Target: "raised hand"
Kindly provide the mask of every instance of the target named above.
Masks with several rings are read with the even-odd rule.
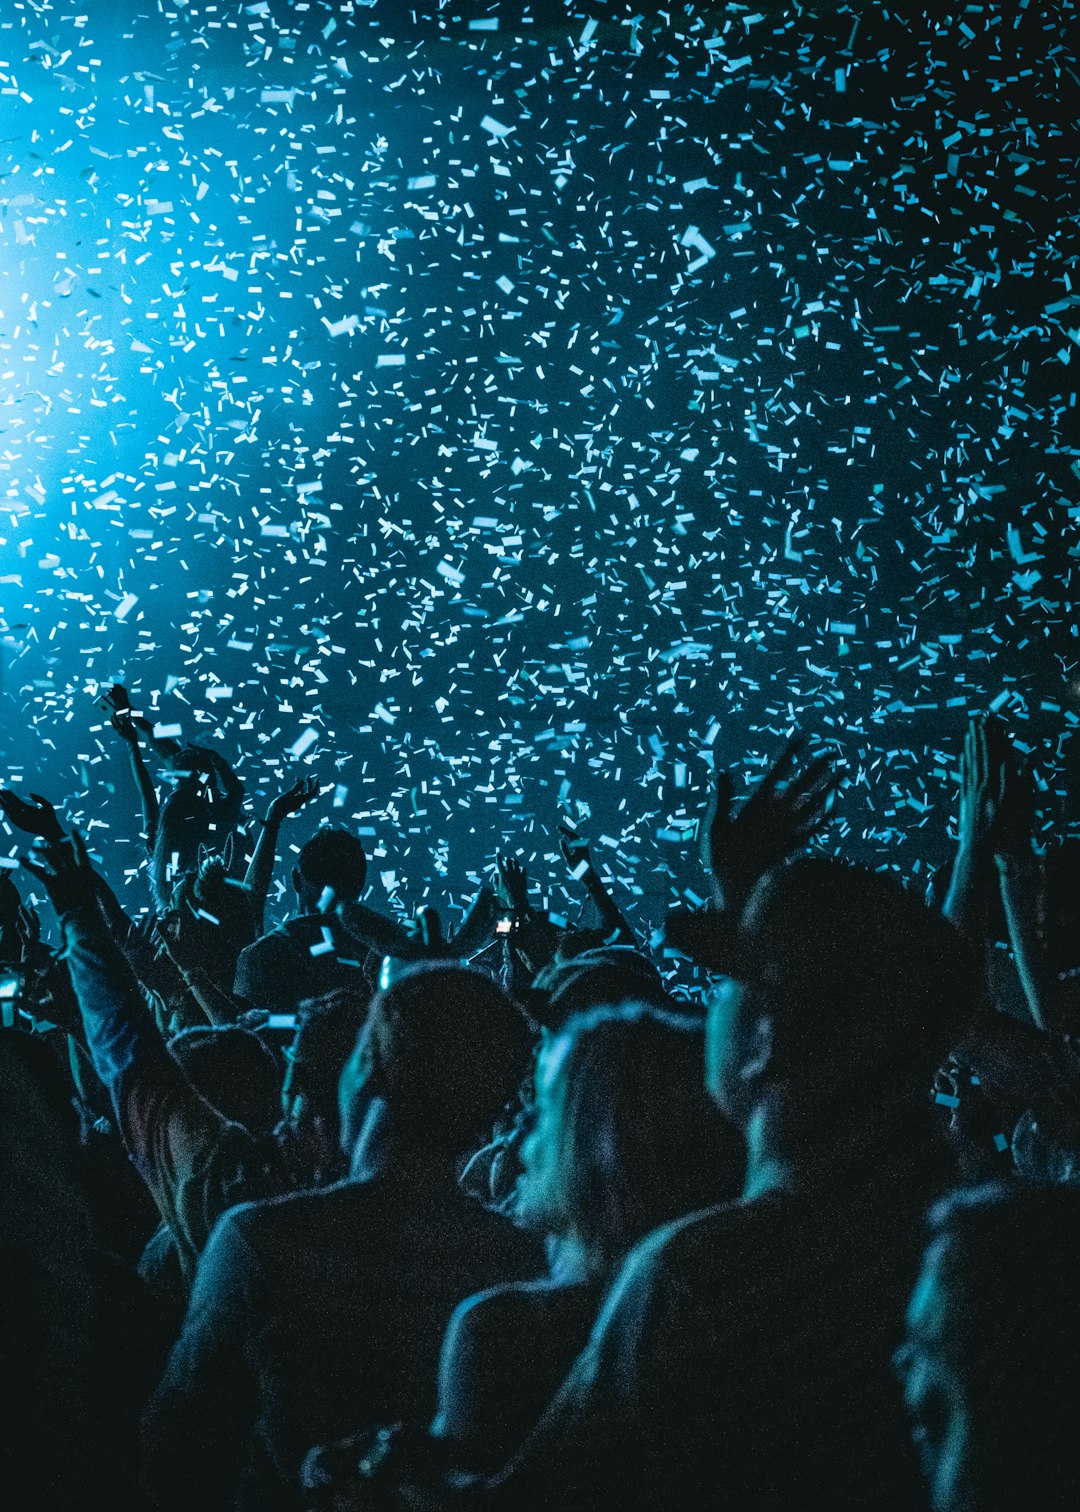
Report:
[[[759,879],[805,846],[824,827],[840,777],[830,756],[820,756],[808,762],[801,772],[796,769],[803,740],[792,739],[751,795],[732,813],[734,786],[730,773],[718,771],[713,798],[703,835],[703,861],[712,878],[717,902],[725,907],[740,908]]]
[[[118,683],[114,683],[98,695],[97,702],[98,706],[106,716],[112,718],[117,715],[131,715],[132,709],[129,695],[125,687]]]
[[[53,805],[39,794],[31,793],[32,803],[20,798],[11,791],[0,789],[0,809],[12,825],[24,832],[48,841],[64,840],[65,833]]]
[[[1030,765],[1020,760],[1015,751],[1011,751],[1005,766],[996,824],[993,833],[994,850],[997,855],[1025,859],[1031,857],[1036,820],[1037,798],[1035,779]]]
[[[139,738],[139,729],[145,722],[134,717],[127,691],[121,684],[114,684],[99,695],[96,701],[98,707],[108,719],[112,727],[124,742],[130,746],[137,746]]]
[[[960,847],[977,850],[993,839],[1006,793],[1010,748],[1001,722],[979,715],[969,722],[961,759],[958,825]]]
[[[413,919],[409,920],[405,927],[411,937],[426,955],[437,958],[447,955],[447,949],[443,934],[441,919],[436,909],[428,905],[423,905],[417,909]]]
[[[520,914],[528,913],[528,880],[526,868],[520,863],[499,853],[496,857],[496,874],[494,890],[498,901],[506,908]]]
[[[95,874],[82,837],[74,830],[70,838],[62,836],[58,839],[46,841],[22,859],[22,866],[43,885],[58,914],[62,915],[89,904],[96,905],[97,892]]]
[[[571,874],[577,879],[592,868],[589,844],[573,827],[564,822],[558,824],[560,850]]]
[[[279,823],[286,817],[299,812],[318,795],[320,788],[319,780],[313,775],[298,780],[292,787],[273,800],[268,809],[266,818],[268,823]]]

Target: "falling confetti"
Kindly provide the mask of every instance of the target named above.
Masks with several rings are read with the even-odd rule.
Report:
[[[221,748],[258,804],[310,766],[334,791],[304,819],[349,823],[367,838],[388,898],[462,900],[501,844],[521,853],[560,907],[572,899],[554,827],[569,812],[645,921],[701,883],[692,842],[712,766],[738,763],[752,780],[794,725],[845,756],[851,781],[835,832],[848,854],[912,872],[944,856],[959,733],[969,711],[996,706],[1045,763],[1056,796],[1080,710],[1075,584],[1080,518],[1077,58],[1075,4],[984,4],[926,17],[927,7],[599,7],[438,3],[426,23],[410,7],[343,3],[143,6],[86,4],[9,5],[0,14],[0,105],[5,153],[0,215],[0,613],[4,778],[64,797],[71,817],[110,829],[118,875],[141,887],[134,803],[123,751],[93,705],[97,688],[120,679],[160,731]]]

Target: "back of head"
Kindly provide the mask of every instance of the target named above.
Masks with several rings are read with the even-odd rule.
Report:
[[[960,1191],[931,1210],[931,1241],[909,1310],[905,1394],[925,1440],[925,1467],[936,1512],[996,1512],[1021,1506],[1056,1509],[1076,1506],[1080,1498],[1080,1468],[1075,1451],[1076,1420],[1080,1412],[1080,1305],[1074,1260],[1080,1235],[1080,1192],[1071,1187],[1008,1187]]]
[[[339,989],[317,998],[309,998],[300,1003],[297,1013],[298,1023],[287,1057],[289,1064],[287,1082],[292,1095],[302,1097],[305,1107],[303,1117],[318,1117],[332,1131],[335,1148],[337,1141],[339,1080],[365,1022],[369,1002],[362,993]]]
[[[281,1075],[274,1054],[258,1035],[238,1025],[196,1027],[185,1030],[170,1041],[170,1051],[183,1067],[189,1079],[203,1097],[228,1118],[243,1125],[256,1134],[271,1133],[281,1115]]]
[[[611,1267],[646,1233],[669,1220],[741,1194],[744,1169],[743,1141],[706,1094],[703,1072],[704,1033],[702,1022],[648,1004],[635,1003],[578,1014],[544,1044],[537,1067],[537,1125],[526,1143],[518,1209],[522,1221],[577,1240],[599,1265]]]
[[[548,1028],[558,1028],[573,1015],[601,1006],[630,1002],[647,1003],[663,1006],[667,1000],[659,972],[648,958],[630,946],[604,946],[579,951],[568,957],[557,958],[537,975],[528,998],[528,1007],[534,1018]]]
[[[415,1147],[455,1156],[471,1152],[490,1132],[492,1125],[528,1071],[531,1040],[522,1016],[502,988],[480,971],[455,965],[425,963],[410,968],[373,999],[364,1028],[341,1081],[342,1124],[355,1128],[355,1107],[364,1097],[379,1096],[390,1110],[396,1137]]]
[[[231,986],[231,970],[240,951],[253,942],[255,933],[250,895],[247,889],[229,876],[225,860],[222,856],[200,854],[197,867],[181,876],[173,889],[171,907],[177,914],[182,931],[197,936],[207,958],[204,963],[212,974],[225,974]]]
[[[803,1168],[862,1170],[871,1185],[845,1183],[844,1191],[893,1192],[895,1211],[924,1205],[930,1194],[955,1180],[948,1148],[928,1113],[932,1079],[967,1019],[983,1002],[983,976],[974,954],[954,927],[891,877],[822,858],[804,858],[771,874],[757,887],[740,922],[731,974],[744,983],[734,1017],[736,1053],[724,1059],[722,1033],[710,1033],[710,1064],[724,1068],[712,1081],[725,1105],[747,1128],[751,1119],[768,1138],[774,1156]],[[709,1026],[723,1020],[722,1007]]]
[[[298,889],[307,905],[316,906],[327,887],[332,890],[336,902],[359,899],[366,881],[367,860],[361,838],[342,828],[326,828],[318,831],[301,849],[297,867]]]
[[[893,1083],[924,1087],[971,1013],[983,1002],[982,976],[976,958],[956,929],[892,877],[823,858],[805,858],[771,874],[753,895],[739,930],[748,978],[760,980],[768,996],[773,1027],[773,1063],[776,1070],[807,1087],[841,1081],[854,1099],[873,1090],[859,1079],[887,1074]]]

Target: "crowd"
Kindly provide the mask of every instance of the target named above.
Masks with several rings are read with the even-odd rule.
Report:
[[[0,871],[0,1151],[6,1200],[0,1208],[0,1450],[8,1506],[44,1512],[357,1512],[361,1509],[680,1509],[989,1512],[1079,1504],[1080,1299],[1072,1268],[1080,1205],[1080,1063],[1074,1050],[1080,941],[1073,932],[1078,870],[1067,840],[1042,845],[1037,782],[997,719],[973,719],[960,752],[958,832],[952,864],[924,890],[839,859],[822,840],[841,785],[836,765],[793,742],[745,797],[721,771],[702,831],[707,904],[673,910],[648,945],[634,934],[574,828],[562,826],[562,853],[584,896],[581,924],[562,927],[534,905],[525,869],[504,855],[451,936],[432,909],[390,919],[364,902],[367,860],[358,835],[327,825],[301,848],[291,876],[295,914],[267,931],[264,918],[282,825],[319,796],[316,780],[301,780],[253,822],[238,778],[219,752],[159,739],[117,685],[103,706],[129,751],[143,815],[149,906],[131,919],[84,841],[44,798],[0,791],[6,822],[28,837],[21,872]],[[51,946],[35,911],[46,894],[58,921]]]

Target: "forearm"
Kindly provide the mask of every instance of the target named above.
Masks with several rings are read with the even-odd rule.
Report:
[[[962,840],[955,858],[949,889],[942,910],[945,917],[971,939],[981,943],[985,936],[985,908],[990,886],[992,859],[985,848]]]
[[[389,955],[408,960],[419,960],[424,958],[424,948],[396,922],[378,913],[359,902],[347,902],[339,905],[338,916],[347,932],[371,949],[382,955]]]
[[[197,967],[186,967],[181,973],[188,991],[200,1008],[211,1025],[218,1026],[236,1023],[242,1011],[239,1001],[219,986],[205,971]]]
[[[248,891],[256,935],[263,934],[265,908],[275,864],[280,821],[268,813],[260,832],[244,878],[244,884]]]
[[[148,851],[152,851],[155,843],[159,812],[159,805],[156,791],[142,755],[140,746],[135,742],[129,748],[129,753],[132,775],[139,795],[142,812],[144,840]]]
[[[636,937],[612,898],[598,872],[590,867],[581,879],[600,917],[601,927],[609,937],[613,935],[617,937],[617,943],[632,945],[636,945]]]
[[[109,929],[95,898],[63,916],[62,929],[65,945],[64,954],[82,1018],[86,1039],[97,1074],[105,1086],[122,1122],[121,1086],[139,1059],[166,1053],[159,1032],[145,1008],[135,974]]]
[[[486,887],[481,886],[469,907],[459,928],[450,942],[455,954],[463,958],[471,958],[489,946],[496,937],[494,927],[496,906],[493,896]]]
[[[1000,893],[1016,968],[1033,1021],[1041,1029],[1053,1028],[1053,990],[1055,985],[1046,963],[1036,927],[1036,891],[1038,883],[1038,864],[1034,857],[1017,858],[1001,856],[997,858]]]

